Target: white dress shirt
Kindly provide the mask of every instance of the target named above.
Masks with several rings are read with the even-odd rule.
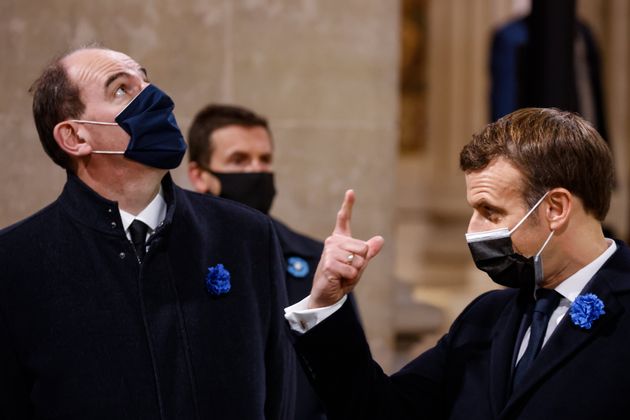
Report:
[[[543,347],[551,335],[569,310],[573,302],[580,294],[586,285],[596,273],[612,255],[616,251],[617,247],[616,243],[611,239],[605,238],[609,244],[607,249],[598,257],[590,263],[566,279],[559,285],[555,289],[562,297],[557,307],[551,314],[543,342]],[[530,329],[529,327],[523,338],[517,358],[518,362],[526,350],[530,335]]]
[[[139,220],[146,224],[149,228],[147,232],[147,239],[153,234],[155,230],[166,217],[167,206],[163,196],[162,186],[158,193],[148,205],[136,216],[121,209],[119,210],[124,230],[128,239],[132,240],[129,231],[129,227],[134,220]]]
[[[289,323],[292,330],[302,333],[304,333],[312,328],[331,315],[339,309],[347,299],[347,295],[345,295],[336,303],[327,307],[312,309],[308,309],[308,305],[310,298],[310,294],[300,301],[286,308],[285,309],[285,318]]]

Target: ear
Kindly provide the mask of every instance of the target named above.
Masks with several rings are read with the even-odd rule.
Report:
[[[571,193],[564,188],[555,188],[550,190],[546,199],[547,204],[545,216],[551,230],[561,234],[568,226],[575,199]]]
[[[221,190],[221,185],[219,179],[197,164],[197,162],[189,162],[188,167],[188,177],[193,187],[197,192],[204,193],[210,193],[214,195],[219,195]]]
[[[68,121],[63,121],[56,125],[53,130],[53,135],[57,143],[62,150],[73,157],[78,157],[90,155],[92,151],[91,146],[86,142],[82,136],[83,130],[82,126],[80,124]]]

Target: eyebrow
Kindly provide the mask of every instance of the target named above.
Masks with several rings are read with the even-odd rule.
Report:
[[[107,88],[116,80],[122,77],[127,77],[129,74],[125,72],[118,72],[108,77],[108,78],[105,84],[106,89]]]
[[[475,201],[470,203],[469,204],[471,208],[476,209],[483,207],[487,207],[494,208],[494,206],[490,203],[489,203],[485,197],[482,197]]]
[[[105,88],[108,88],[113,82],[122,77],[127,77],[131,76],[129,72],[117,72],[106,79]],[[148,82],[148,74],[146,68],[142,67],[138,69],[141,73],[142,73],[144,77],[143,76],[144,81]]]
[[[236,151],[230,152],[227,157],[229,158],[238,157],[248,157],[250,153],[238,150]]]
[[[506,214],[506,210],[488,202],[484,197],[470,207],[474,208],[472,209],[478,210],[481,208],[487,208],[494,212],[498,214],[502,214],[502,215]]]

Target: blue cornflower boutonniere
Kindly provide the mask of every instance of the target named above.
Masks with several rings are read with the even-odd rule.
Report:
[[[206,276],[205,282],[208,293],[214,296],[219,296],[225,294],[229,292],[231,288],[230,275],[229,271],[224,268],[223,264],[218,264],[213,267],[208,267],[208,272]]]
[[[592,327],[592,323],[605,313],[604,308],[604,304],[597,295],[591,293],[578,296],[570,307],[570,316],[573,323],[577,326],[585,329],[589,329]]]
[[[288,273],[297,278],[303,278],[307,276],[310,270],[309,265],[305,259],[296,256],[288,257],[287,264],[288,262],[287,271]]]

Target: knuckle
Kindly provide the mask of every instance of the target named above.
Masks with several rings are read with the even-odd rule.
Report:
[[[336,241],[334,236],[330,235],[332,236],[327,237],[324,242],[325,246],[329,247],[334,245]]]

